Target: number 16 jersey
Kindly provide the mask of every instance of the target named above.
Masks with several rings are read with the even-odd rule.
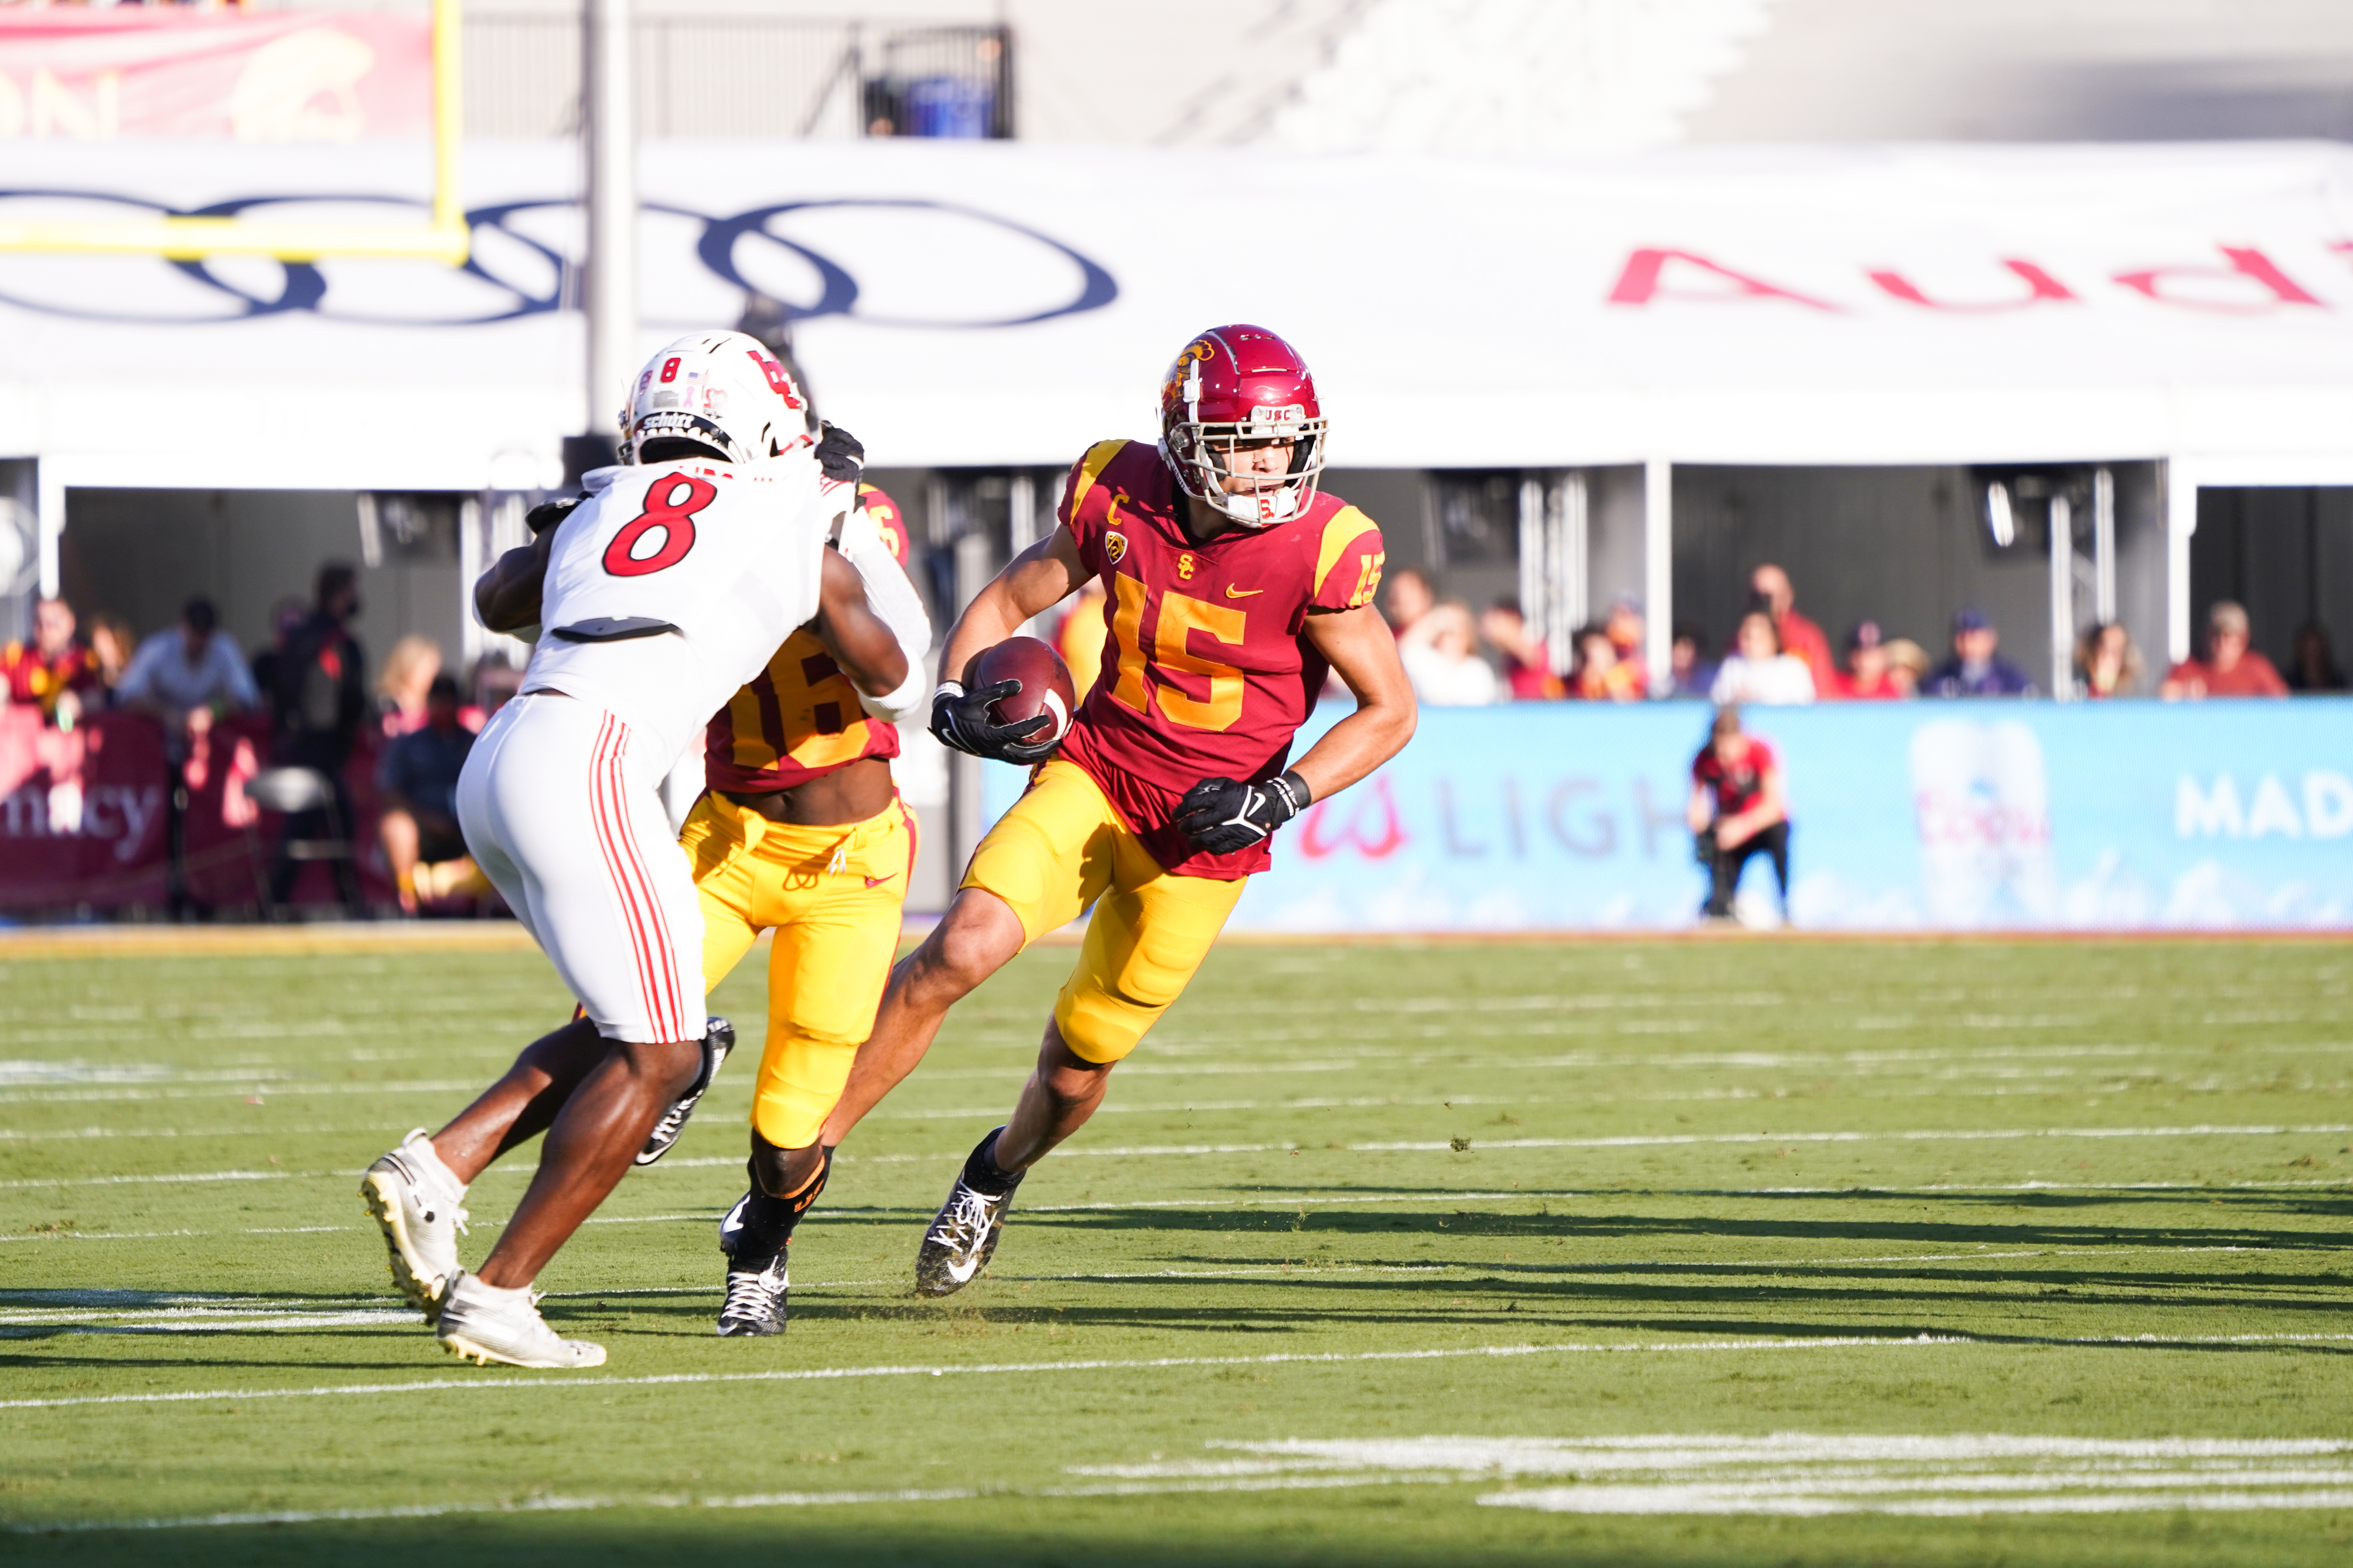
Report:
[[[551,689],[608,709],[667,757],[679,756],[735,690],[758,673],[786,637],[818,613],[823,551],[834,521],[855,500],[855,486],[824,479],[815,457],[805,448],[748,465],[698,460],[596,469],[586,477],[587,500],[559,524],[542,590],[542,634],[525,672],[522,689]]]
[[[1182,524],[1182,497],[1155,446],[1143,441],[1109,441],[1095,445],[1071,471],[1058,512],[1088,567],[1105,581],[1105,638],[1101,673],[1059,752],[1087,773],[1164,868],[1179,875],[1231,880],[1264,869],[1271,860],[1264,842],[1224,856],[1201,853],[1169,821],[1183,793],[1206,777],[1261,780],[1283,769],[1295,731],[1313,710],[1329,672],[1325,659],[1303,634],[1310,609],[1343,610],[1371,603],[1385,556],[1379,530],[1364,512],[1334,496],[1320,493],[1300,517],[1264,529],[1236,528],[1205,543],[1194,543]]]

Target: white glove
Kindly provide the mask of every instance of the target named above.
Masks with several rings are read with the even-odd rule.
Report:
[[[892,632],[906,658],[909,672],[904,682],[893,691],[878,697],[860,692],[861,705],[869,714],[897,723],[925,709],[931,694],[923,662],[932,644],[932,628],[922,595],[893,556],[878,526],[861,507],[848,513],[839,534],[839,552],[861,576],[870,607]]]

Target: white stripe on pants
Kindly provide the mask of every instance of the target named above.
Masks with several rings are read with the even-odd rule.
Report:
[[[670,831],[659,788],[674,758],[645,756],[627,723],[596,704],[543,691],[512,700],[492,717],[470,754],[456,792],[459,823],[473,858],[548,955],[604,1037],[630,1042],[699,1040],[702,1036],[702,914],[687,858]]]

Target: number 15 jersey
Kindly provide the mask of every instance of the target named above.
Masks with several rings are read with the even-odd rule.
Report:
[[[522,689],[552,689],[606,708],[640,732],[663,757],[678,757],[734,691],[759,672],[786,637],[818,613],[823,551],[834,522],[855,500],[855,486],[824,479],[814,455],[802,449],[749,465],[697,460],[596,469],[586,477],[587,500],[559,524],[542,589],[542,635],[527,667]]]
[[[1192,542],[1181,523],[1183,499],[1155,446],[1142,441],[1107,441],[1092,447],[1071,473],[1058,512],[1086,565],[1105,582],[1103,669],[1059,752],[1088,773],[1165,870],[1230,881],[1271,864],[1265,843],[1226,855],[1203,854],[1168,823],[1184,792],[1206,777],[1261,780],[1283,770],[1295,731],[1313,710],[1329,670],[1325,660],[1303,634],[1310,607],[1340,611],[1372,602],[1385,555],[1378,528],[1361,510],[1334,496],[1320,493],[1302,516],[1269,528],[1236,528],[1202,545]]]

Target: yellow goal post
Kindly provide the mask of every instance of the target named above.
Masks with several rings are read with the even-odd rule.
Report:
[[[174,259],[196,259],[217,255],[261,255],[294,262],[337,256],[417,258],[462,266],[470,251],[470,231],[459,199],[456,169],[462,119],[460,0],[432,0],[433,194],[427,224],[290,222],[216,217],[170,216],[144,219],[0,219],[0,250],[150,254]]]

